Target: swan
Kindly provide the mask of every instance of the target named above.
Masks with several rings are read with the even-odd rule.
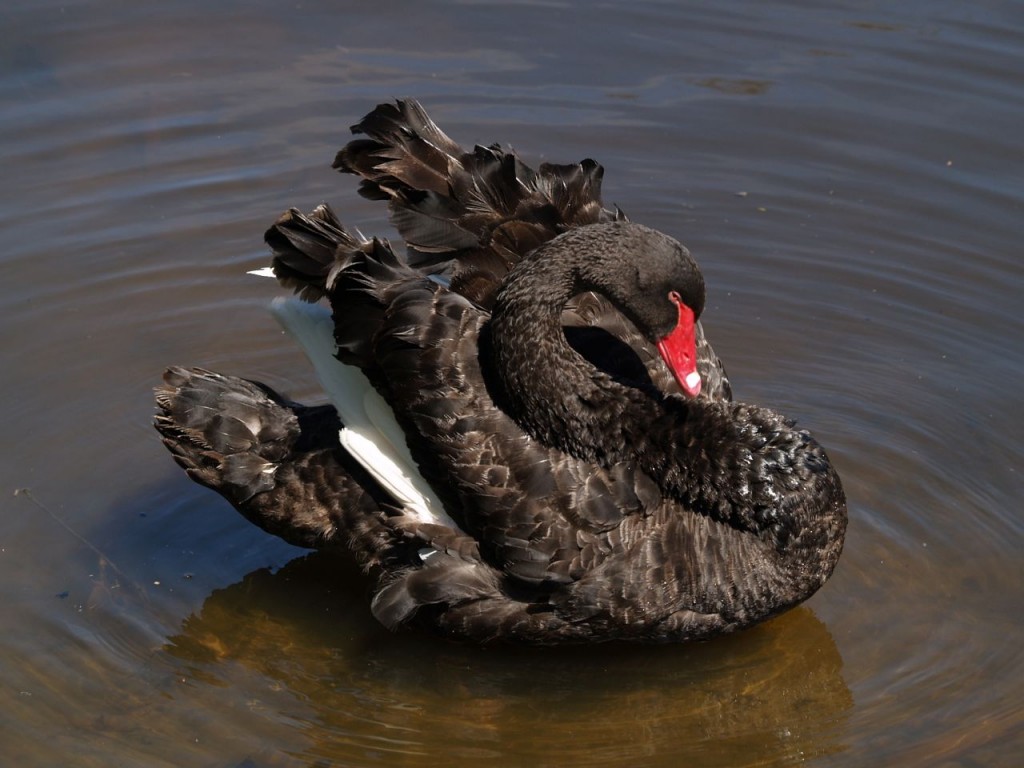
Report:
[[[703,276],[689,251],[674,239],[601,206],[601,167],[593,161],[531,168],[496,144],[466,152],[441,131],[415,100],[380,105],[352,129],[357,136],[335,157],[335,169],[361,176],[360,194],[387,202],[408,252],[399,257],[387,241],[350,233],[326,204],[306,214],[291,208],[266,232],[275,277],[309,303],[326,297],[331,309],[290,299],[275,301],[273,313],[308,352],[332,404],[304,407],[260,383],[196,368],[169,367],[156,391],[158,429],[167,448],[192,479],[220,493],[252,523],[301,547],[348,550],[373,580],[372,614],[386,627],[416,626],[444,636],[481,643],[500,641],[546,644],[622,641],[658,643],[703,639],[754,625],[811,597],[832,574],[842,550],[848,516],[840,479],[824,450],[808,432],[770,408],[733,401],[731,386],[699,323],[706,296]]]

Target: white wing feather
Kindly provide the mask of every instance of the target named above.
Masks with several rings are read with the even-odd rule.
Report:
[[[429,485],[419,473],[406,444],[403,430],[399,426],[389,405],[384,401],[359,369],[336,360],[332,316],[326,307],[280,297],[272,301],[271,312],[286,331],[299,342],[315,369],[321,383],[345,426],[338,435],[342,446],[401,504],[423,522],[431,522],[458,529]]]

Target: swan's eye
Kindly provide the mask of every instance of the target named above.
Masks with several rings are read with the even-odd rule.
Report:
[[[668,299],[674,304],[678,306],[683,303],[680,294],[676,291],[673,290],[668,293]]]

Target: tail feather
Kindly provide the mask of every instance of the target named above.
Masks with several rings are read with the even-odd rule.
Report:
[[[159,411],[153,423],[175,460],[193,480],[220,493],[254,524],[299,546],[326,546],[334,537],[339,512],[329,498],[338,488],[322,487],[326,468],[341,470],[337,434],[340,424],[332,406],[306,407],[291,403],[265,386],[242,379],[224,376],[203,369],[171,367],[165,372],[163,385],[154,390]],[[345,471],[335,472],[355,488],[356,484]],[[325,503],[311,503],[311,496],[322,496]]]
[[[156,400],[162,412],[157,418],[157,427],[166,438],[170,436],[185,441],[206,455],[227,456],[238,454],[250,454],[266,463],[280,461],[297,439],[300,431],[298,419],[279,397],[273,397],[266,389],[246,380],[231,380],[207,370],[172,367],[164,373],[164,386],[155,390]]]

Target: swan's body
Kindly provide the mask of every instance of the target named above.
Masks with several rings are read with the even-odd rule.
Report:
[[[355,128],[369,136],[342,149],[335,166],[362,176],[365,196],[390,200],[394,221],[410,246],[408,259],[398,258],[386,242],[354,239],[324,205],[308,216],[290,210],[267,232],[277,278],[309,299],[330,298],[332,319],[283,303],[275,311],[308,352],[335,407],[303,408],[256,384],[199,370],[170,369],[157,396],[164,441],[193,478],[219,491],[254,523],[298,545],[349,549],[377,581],[373,612],[388,627],[411,622],[448,635],[482,641],[503,639],[542,643],[625,640],[664,642],[706,637],[761,621],[809,597],[829,577],[841,552],[847,516],[840,482],[824,452],[808,434],[771,410],[732,402],[729,384],[697,321],[704,303],[703,279],[689,254],[672,239],[600,207],[598,165],[544,166],[536,173],[496,147],[465,153],[434,126],[414,101],[380,106]]]

